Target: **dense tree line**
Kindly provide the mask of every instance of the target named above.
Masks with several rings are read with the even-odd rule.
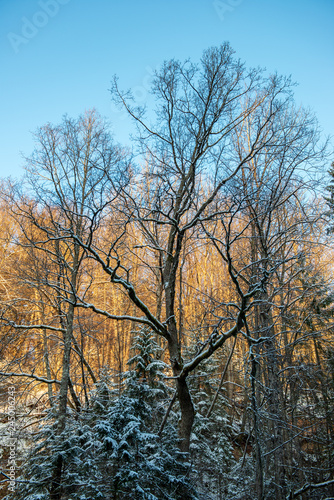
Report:
[[[329,156],[313,115],[295,107],[291,80],[247,68],[237,60],[228,44],[207,50],[199,63],[169,61],[156,73],[152,88],[156,109],[147,115],[114,79],[111,98],[128,113],[138,129],[132,152],[115,144],[105,121],[93,110],[75,120],[65,117],[59,126],[42,126],[36,133],[36,150],[27,160],[26,175],[21,182],[3,181],[1,192],[1,349],[2,405],[5,411],[7,387],[16,387],[17,431],[27,435],[28,445],[20,450],[15,492],[7,498],[28,499],[248,499],[323,498],[334,493],[333,409],[334,371],[331,221],[333,210],[332,183],[326,192],[323,179]],[[6,446],[2,461],[4,493],[9,482]]]

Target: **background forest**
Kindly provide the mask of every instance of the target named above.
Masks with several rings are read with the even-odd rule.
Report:
[[[26,161],[26,176],[19,182],[1,182],[1,330],[0,357],[2,422],[1,498],[38,500],[149,499],[328,499],[334,497],[334,381],[332,231],[334,184],[329,145],[322,142],[316,119],[310,111],[294,106],[292,82],[286,78],[243,66],[227,44],[205,51],[199,64],[171,60],[156,71],[151,91],[152,107],[146,109],[137,105],[130,91],[122,91],[116,78],[110,91],[113,99],[132,119],[137,128],[131,151],[114,142],[107,123],[92,109],[75,120],[66,116],[58,126],[47,124],[35,132],[36,149]]]

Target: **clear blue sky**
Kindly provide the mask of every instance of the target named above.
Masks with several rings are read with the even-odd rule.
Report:
[[[94,0],[0,0],[1,107],[0,136],[1,140],[0,177],[21,176],[23,161],[20,154],[30,155],[34,146],[30,132],[47,122],[58,124],[64,114],[76,117],[86,109],[94,107],[112,122],[117,140],[127,141],[127,120],[112,107],[108,90],[113,74],[119,75],[121,88],[133,87],[140,102],[145,103],[151,72],[167,58],[198,60],[205,48],[229,41],[239,57],[249,66],[266,67],[269,71],[292,76],[299,84],[296,90],[296,101],[312,109],[316,114],[325,134],[334,135],[333,119],[334,113],[333,94],[334,72],[334,0]]]

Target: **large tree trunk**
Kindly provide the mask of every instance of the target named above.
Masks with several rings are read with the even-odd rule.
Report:
[[[181,418],[179,426],[180,448],[181,452],[189,452],[190,444],[191,433],[194,420],[195,413],[194,408],[189,390],[187,383],[186,378],[178,378],[177,381],[177,393],[180,406],[181,410]]]
[[[283,412],[283,402],[282,386],[279,375],[280,367],[279,352],[276,344],[274,324],[270,302],[266,290],[262,296],[262,304],[260,305],[259,324],[263,336],[268,337],[268,339],[263,345],[264,366],[263,373],[266,387],[267,397],[267,438],[266,440],[268,457],[266,461],[266,465],[267,475],[272,478],[275,486],[275,500],[284,500],[286,496],[285,485],[284,435],[283,430],[285,419]]]
[[[175,319],[171,318],[169,322],[169,330],[170,336],[168,344],[171,364],[173,370],[173,374],[176,378],[176,387],[178,400],[180,405],[181,415],[179,426],[180,450],[183,452],[189,452],[191,432],[194,420],[195,412],[188,386],[186,376],[180,377],[179,376],[182,369],[183,365],[177,334],[177,329]]]
[[[68,392],[70,385],[70,362],[73,334],[75,306],[75,295],[71,291],[68,296],[69,300],[69,303],[66,315],[66,320],[64,336],[64,347],[62,369],[62,375],[59,394],[56,431],[57,438],[58,440],[65,429],[66,423],[66,413],[68,401]],[[50,492],[50,500],[60,500],[62,496],[62,479],[63,459],[61,455],[58,455],[51,481]],[[71,282],[72,290],[76,290],[77,279],[79,264],[79,247],[75,245],[74,252],[74,257],[71,274]]]
[[[176,271],[180,253],[181,243],[181,239],[178,239],[178,246],[174,260],[170,259],[165,268],[164,279],[165,283],[168,283],[165,289],[165,296],[166,312],[169,336],[168,343],[169,355],[174,377],[176,377],[176,387],[178,400],[180,405],[181,415],[179,426],[180,450],[183,452],[189,452],[191,432],[195,415],[195,411],[187,383],[186,376],[179,377],[183,367],[183,362],[181,352],[181,346],[174,309],[175,299]]]
[[[75,306],[70,302],[67,315],[67,322],[66,331],[64,335],[64,343],[63,366],[60,388],[57,421],[57,436],[59,437],[65,428],[66,422],[66,413],[68,397],[68,392],[70,380],[70,359],[73,329],[74,312]],[[62,495],[62,486],[61,488],[62,476],[63,460],[60,454],[57,459],[51,482],[50,491],[50,500],[60,500]]]

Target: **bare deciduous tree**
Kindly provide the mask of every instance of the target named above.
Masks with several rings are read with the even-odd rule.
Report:
[[[19,186],[13,186],[7,193],[7,200],[13,217],[20,226],[21,234],[18,242],[30,251],[32,259],[44,259],[39,271],[28,284],[36,288],[40,294],[42,290],[53,295],[53,311],[55,318],[49,318],[50,323],[44,324],[39,321],[33,324],[23,322],[17,324],[2,315],[2,324],[15,330],[56,332],[61,336],[63,350],[57,409],[57,431],[59,435],[65,428],[69,389],[75,405],[79,411],[81,404],[73,386],[70,374],[72,348],[84,360],[79,344],[75,337],[76,325],[75,314],[78,297],[85,294],[85,290],[89,284],[83,278],[87,254],[80,243],[90,244],[123,184],[128,182],[128,164],[125,154],[114,145],[103,121],[94,111],[87,113],[76,121],[65,117],[61,125],[55,127],[48,125],[39,129],[36,135],[37,147],[33,155],[27,161],[26,190],[23,194]],[[62,457],[59,455],[51,483],[50,498],[58,500],[61,496],[61,483]],[[18,372],[6,375],[35,377],[34,368],[31,375],[21,373],[18,366]],[[46,376],[51,374],[46,363]],[[45,377],[43,379],[49,384],[54,382]]]
[[[273,273],[267,260],[257,280],[240,283],[241,276],[237,274],[230,252],[231,243],[225,240],[223,254],[238,298],[234,308],[235,314],[227,324],[222,317],[212,321],[207,336],[194,357],[184,360],[184,347],[177,320],[179,305],[176,301],[181,260],[188,235],[219,219],[224,220],[226,232],[243,206],[232,207],[225,203],[233,186],[243,171],[247,171],[252,163],[268,156],[280,155],[283,163],[287,150],[297,152],[294,133],[302,138],[311,133],[307,123],[284,121],[285,114],[291,115],[291,82],[276,76],[265,78],[261,72],[256,70],[247,71],[241,63],[235,59],[229,44],[205,51],[200,65],[170,61],[156,74],[152,90],[157,103],[156,122],[152,125],[146,120],[144,110],[133,105],[130,93],[122,93],[115,79],[112,91],[113,97],[135,121],[138,129],[139,158],[147,164],[139,184],[146,183],[146,194],[142,197],[139,190],[125,192],[126,210],[132,222],[141,233],[146,247],[154,254],[158,265],[163,293],[163,320],[152,311],[141,297],[131,279],[131,270],[124,268],[120,260],[113,266],[110,257],[114,247],[107,251],[90,242],[82,246],[101,266],[111,279],[127,292],[130,299],[142,315],[130,319],[148,325],[167,342],[170,362],[177,388],[178,399],[181,410],[180,433],[182,451],[188,451],[194,415],[194,409],[187,383],[187,375],[224,344],[226,340],[245,327],[245,316],[252,298],[265,286],[268,272]],[[252,124],[245,143],[241,137],[243,129],[248,124]],[[308,160],[305,154],[296,159],[296,163]],[[317,141],[315,135],[309,147]]]

